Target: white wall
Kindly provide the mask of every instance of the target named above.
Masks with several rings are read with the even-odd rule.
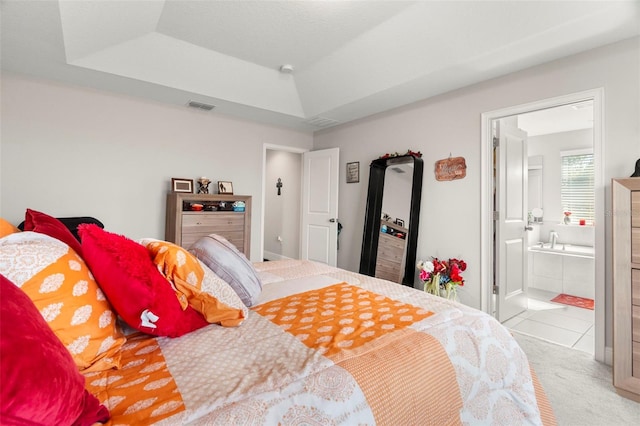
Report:
[[[564,216],[561,201],[561,151],[565,151],[577,149],[593,148],[593,129],[584,129],[580,130],[543,135],[528,137],[528,156],[534,156],[539,155],[543,157],[543,199],[544,221],[554,223],[562,223]],[[576,225],[579,218],[572,217],[573,220]]]
[[[192,178],[206,176],[213,180],[233,181],[234,193],[253,196],[252,235],[251,252],[253,260],[260,260],[263,144],[268,143],[308,149],[312,148],[312,135],[304,133],[231,118],[219,114],[152,102],[124,96],[13,75],[2,74],[1,117],[0,216],[16,224],[23,220],[25,209],[29,207],[56,216],[95,216],[104,222],[108,230],[134,238],[145,237],[164,238],[165,200],[171,177]]]
[[[276,260],[281,256],[297,259],[299,255],[302,167],[302,154],[289,152],[267,149],[265,183],[266,188],[265,197],[265,219],[264,242],[265,257],[271,260]],[[277,183],[279,177],[282,182],[281,195],[277,194]],[[277,255],[272,259],[266,253]],[[278,241],[279,235],[283,241]]]
[[[323,131],[314,136],[315,148],[340,147],[342,163],[357,161],[366,164],[386,152],[404,152],[409,149],[422,151],[425,164],[417,259],[425,259],[430,256],[461,257],[469,264],[465,274],[466,284],[459,292],[461,301],[474,307],[480,307],[481,292],[480,273],[480,233],[481,113],[601,87],[605,91],[604,165],[605,198],[597,201],[610,206],[610,178],[631,175],[636,160],[640,155],[640,131],[638,125],[640,117],[640,38],[634,38],[474,85],[389,112]],[[358,270],[369,169],[365,166],[359,185],[346,185],[342,178],[340,189],[340,218],[345,226],[338,263],[343,269]],[[450,155],[466,157],[467,178],[448,182],[436,182],[433,172],[433,164],[440,159],[446,158]],[[610,221],[606,221],[606,257],[607,333],[611,326],[611,265]],[[608,336],[606,345],[610,346],[612,336]]]

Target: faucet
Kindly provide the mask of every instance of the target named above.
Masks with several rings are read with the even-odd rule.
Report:
[[[557,232],[551,229],[549,238],[550,244],[550,248],[555,248],[555,246],[557,242],[559,236]]]

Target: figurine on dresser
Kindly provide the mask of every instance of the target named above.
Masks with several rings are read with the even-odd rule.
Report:
[[[634,173],[629,177],[640,177],[640,160],[639,158],[636,162],[635,169]]]
[[[199,186],[198,193],[201,194],[209,194],[209,189],[208,187],[211,182],[211,180],[205,177],[200,177],[197,182],[198,182]]]

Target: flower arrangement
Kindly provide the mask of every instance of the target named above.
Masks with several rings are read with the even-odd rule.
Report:
[[[570,216],[571,216],[572,213],[569,211],[565,211],[564,214],[564,223],[566,224],[570,224],[571,220]]]
[[[467,264],[462,259],[451,258],[448,260],[442,260],[432,257],[431,261],[419,261],[416,266],[420,272],[419,278],[424,284],[424,291],[428,293],[440,296],[444,291],[444,297],[455,300],[457,296],[456,290],[458,286],[464,286],[464,279],[461,274],[466,270]]]
[[[397,157],[399,156],[410,155],[417,158],[421,158],[423,154],[419,151],[413,151],[409,149],[405,154],[401,154],[397,152],[393,153],[387,153],[379,157],[380,159],[384,159]]]

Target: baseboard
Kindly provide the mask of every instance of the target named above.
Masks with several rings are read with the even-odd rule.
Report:
[[[262,256],[266,259],[274,261],[277,260],[291,260],[292,258],[268,251],[265,250]]]

